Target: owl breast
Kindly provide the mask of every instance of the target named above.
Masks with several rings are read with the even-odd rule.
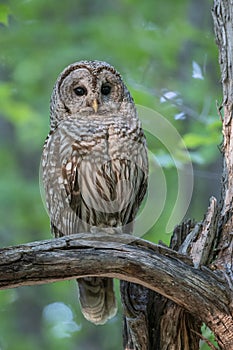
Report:
[[[52,224],[62,235],[85,231],[89,231],[94,227],[108,228],[113,227],[126,231],[132,230],[131,225],[145,192],[146,187],[147,159],[144,137],[138,120],[114,115],[103,120],[103,116],[93,117],[73,117],[62,121],[47,141],[46,154],[43,161],[44,173],[49,173],[49,182],[47,176],[47,202],[53,205],[49,210]],[[57,203],[54,210],[54,201]]]

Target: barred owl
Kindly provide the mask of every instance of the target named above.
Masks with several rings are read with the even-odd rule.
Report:
[[[105,62],[95,61],[81,61],[67,66],[59,76],[52,92],[50,108],[50,132],[45,142],[43,151],[42,160],[43,183],[45,191],[46,203],[50,218],[52,234],[56,237],[77,233],[105,231],[110,234],[118,233],[131,233],[133,229],[133,222],[146,191],[147,185],[148,165],[146,143],[145,139],[132,97],[124,84],[120,75],[114,68]],[[95,277],[78,278],[80,307],[86,319],[96,324],[103,324],[110,318],[114,316],[117,310],[113,287],[113,280],[109,278]]]

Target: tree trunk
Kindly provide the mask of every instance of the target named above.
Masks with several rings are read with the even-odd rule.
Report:
[[[214,24],[216,41],[219,48],[219,61],[220,65],[223,90],[223,102],[219,109],[219,113],[223,112],[222,122],[223,122],[223,139],[222,148],[223,158],[222,197],[221,210],[218,222],[218,237],[217,253],[215,264],[218,268],[222,270],[232,279],[232,242],[233,222],[232,218],[233,190],[233,121],[232,117],[233,95],[233,2],[228,0],[215,0],[214,4],[213,13]]]

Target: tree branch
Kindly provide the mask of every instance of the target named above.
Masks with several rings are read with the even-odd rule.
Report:
[[[229,307],[231,294],[224,284],[224,280],[206,268],[205,270],[195,269],[187,257],[163,246],[153,244],[129,235],[87,234],[81,234],[66,236],[58,239],[42,241],[12,247],[4,248],[0,251],[0,289],[11,288],[26,285],[32,285],[88,276],[100,276],[113,277],[142,285],[168,298],[184,308],[191,313],[203,321],[216,331],[216,326],[228,324],[227,335],[233,334],[233,322],[232,317],[229,313]]]

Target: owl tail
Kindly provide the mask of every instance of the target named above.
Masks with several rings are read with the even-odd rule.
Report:
[[[77,280],[79,287],[79,298],[82,312],[85,318],[96,325],[100,325],[106,323],[108,319],[112,318],[117,312],[117,307],[113,287],[113,279],[108,278],[90,277],[82,278]]]

